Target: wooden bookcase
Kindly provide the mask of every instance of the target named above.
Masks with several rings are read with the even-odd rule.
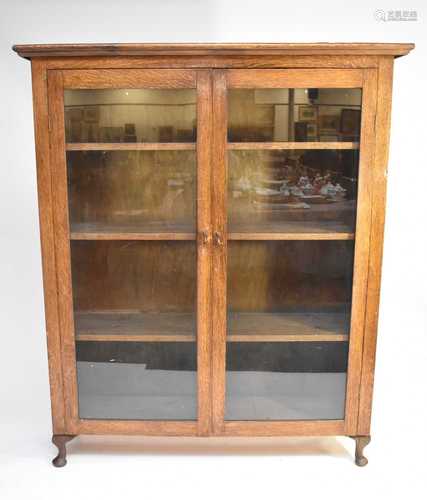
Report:
[[[54,442],[60,451],[53,465],[66,465],[66,442],[79,434],[128,434],[182,436],[348,436],[356,438],[356,464],[366,465],[363,448],[369,442],[384,222],[393,61],[413,49],[413,44],[150,44],[82,45],[18,45],[13,50],[31,61],[33,89],[41,236]]]

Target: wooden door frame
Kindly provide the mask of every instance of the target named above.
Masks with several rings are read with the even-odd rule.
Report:
[[[185,436],[208,435],[210,431],[211,402],[210,371],[211,326],[208,320],[210,316],[211,250],[210,225],[210,191],[211,154],[210,141],[212,114],[211,101],[211,83],[209,70],[176,69],[117,69],[59,70],[47,70],[47,101],[49,117],[49,134],[53,229],[56,278],[60,359],[56,364],[56,370],[61,369],[61,383],[63,407],[61,412],[60,401],[52,407],[54,422],[59,421],[56,414],[58,410],[62,413],[59,427],[54,425],[54,432],[65,434],[101,434],[105,433]],[[158,88],[162,89],[195,88],[197,93],[197,239],[197,296],[196,300],[197,318],[197,356],[198,360],[197,381],[198,419],[193,421],[79,419],[78,411],[78,397],[71,269],[70,234],[68,207],[68,198],[64,107],[64,89],[88,89],[92,88]]]
[[[53,434],[64,434],[74,432],[66,415],[65,381],[62,361],[66,360],[60,323],[58,258],[56,254],[56,219],[53,214],[56,188],[53,163],[55,156],[62,153],[56,150],[53,134],[49,134],[49,123],[54,121],[53,110],[49,108],[48,73],[54,70],[118,69],[191,68],[195,71],[232,67],[245,69],[251,67],[284,69],[311,68],[322,71],[333,68],[340,73],[346,69],[368,69],[377,77],[375,148],[372,178],[371,207],[372,211],[367,299],[359,402],[357,435],[369,434],[372,403],[373,381],[374,374],[385,210],[386,183],[391,105],[392,78],[394,59],[393,55],[309,56],[301,57],[296,55],[278,56],[219,56],[182,56],[178,59],[168,56],[150,57],[34,57],[31,62],[34,111],[34,119],[40,228],[49,370]],[[300,422],[263,422],[247,423],[242,427],[231,422],[224,429],[214,421],[213,428],[224,434],[237,435],[331,435],[350,434],[341,421],[328,423],[319,427],[318,422],[307,422],[301,427]],[[194,435],[199,432],[194,425],[178,428],[157,422],[148,426],[143,422],[123,422],[118,425],[114,421],[88,422],[87,427],[78,431],[90,433],[144,434],[151,435]],[[218,387],[213,369],[220,363],[221,347],[216,336],[211,347],[212,355],[211,377],[214,382],[212,410],[218,416]],[[212,97],[215,115],[211,124],[212,134],[219,135],[215,131],[222,105],[220,99]],[[214,151],[211,144],[213,175],[218,179],[221,151]],[[212,258],[213,265],[222,261],[216,250]],[[213,178],[212,202],[218,195]],[[212,301],[222,298],[212,290]],[[214,229],[216,217],[214,213],[210,229]],[[217,325],[218,319],[212,311],[212,317]],[[49,153],[50,144],[54,152]],[[217,329],[212,335],[220,334]]]
[[[377,69],[338,69],[324,68],[320,69],[245,69],[213,70],[213,107],[214,111],[213,142],[215,153],[213,158],[212,207],[213,232],[219,233],[222,245],[214,245],[212,300],[213,305],[212,356],[213,432],[217,435],[252,435],[265,436],[288,435],[357,435],[366,304],[371,227],[372,185],[372,172],[374,164],[375,140],[375,120],[377,100]],[[347,377],[345,420],[257,421],[224,421],[225,401],[226,324],[227,268],[227,88],[338,88],[362,88],[362,103],[357,214],[355,235],[354,272],[352,298],[351,321]]]

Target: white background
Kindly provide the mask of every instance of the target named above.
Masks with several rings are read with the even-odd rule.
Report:
[[[139,497],[147,499],[292,498],[312,499],[393,498],[426,498],[426,454],[427,244],[427,80],[426,9],[422,1],[375,3],[361,0],[350,2],[249,0],[187,1],[74,0],[0,1],[0,301],[1,326],[0,397],[0,499],[98,499]],[[11,51],[12,43],[121,42],[416,42],[416,49],[409,56],[396,60],[395,69],[384,264],[374,407],[371,444],[365,449],[371,463],[365,468],[353,466],[354,444],[349,438],[253,440],[212,441],[147,438],[79,438],[69,445],[69,464],[63,469],[54,469],[49,462],[57,450],[50,444],[51,429],[37,205],[30,65]],[[418,10],[418,22],[379,22],[374,19],[375,10]]]

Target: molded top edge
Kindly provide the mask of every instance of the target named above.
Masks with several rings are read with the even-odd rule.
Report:
[[[12,49],[22,57],[29,59],[37,57],[64,57],[111,56],[196,55],[312,55],[385,55],[397,57],[407,54],[416,46],[412,43],[325,43],[182,43],[174,44],[152,43],[89,44],[48,44],[14,45]]]

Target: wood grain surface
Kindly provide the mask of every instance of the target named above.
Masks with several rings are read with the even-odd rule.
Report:
[[[412,51],[414,44],[320,44],[113,44],[15,45],[14,50],[32,61],[33,90],[39,206],[53,428],[55,434],[127,434],[204,436],[369,435],[370,429],[381,272],[390,117],[393,59]],[[350,342],[345,420],[264,422],[224,421],[226,342],[342,342]],[[198,421],[131,421],[85,420],[78,417],[75,341],[136,341],[198,342]],[[261,154],[276,154],[280,150],[341,150],[340,154],[360,154],[356,228],[351,221],[354,207],[335,222],[328,216],[320,221],[293,219],[267,221],[261,229],[255,217],[228,219],[228,156],[254,150]],[[227,142],[227,88],[363,88],[361,138],[355,142]],[[197,142],[65,143],[64,89],[148,88],[153,89],[197,89]],[[89,171],[82,155],[118,155],[176,155],[177,165],[186,154],[186,164],[194,168],[192,203],[170,208],[166,218],[145,225],[136,190],[129,184],[126,199],[135,201],[123,219],[115,194],[123,187],[113,174],[111,184],[101,186],[102,169]],[[154,210],[163,194],[153,186],[150,207]],[[70,164],[81,169],[68,175],[67,154]],[[93,187],[96,197],[93,205],[87,203]],[[307,310],[298,311],[302,296]],[[73,175],[76,189],[67,190]],[[117,220],[107,218],[112,211],[119,215]],[[352,301],[351,317],[345,312]]]
[[[406,43],[284,43],[211,43],[151,44],[128,43],[124,44],[40,44],[14,45],[13,50],[23,57],[70,56],[74,57],[91,56],[115,56],[132,55],[136,56],[163,55],[201,55],[216,54],[220,55],[241,54],[250,54],[260,56],[278,54],[301,56],[306,55],[343,55],[347,56],[372,54],[373,55],[387,55],[398,56],[405,55],[414,48],[414,44]]]

